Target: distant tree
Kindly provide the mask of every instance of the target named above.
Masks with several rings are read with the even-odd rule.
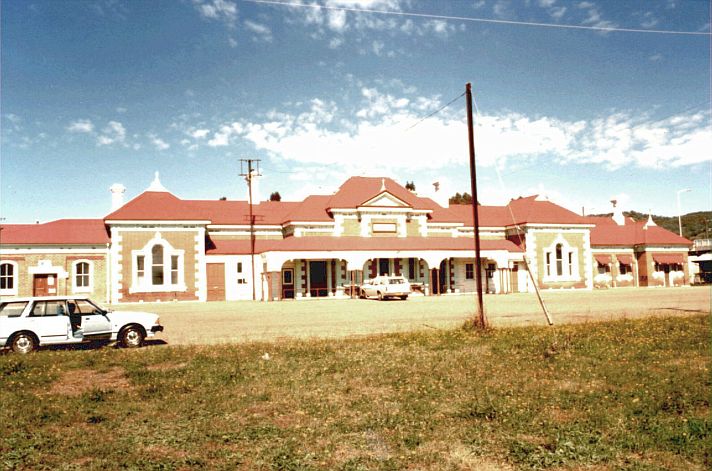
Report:
[[[281,196],[279,192],[277,191],[270,193],[270,197],[269,200],[272,201],[281,201]]]
[[[226,201],[227,199],[227,197],[223,196],[218,199],[221,201]]]
[[[466,193],[461,194],[458,192],[453,196],[449,198],[449,203],[452,204],[472,204],[472,197],[469,193],[465,192]]]
[[[414,182],[408,180],[405,186],[406,189],[414,192],[416,189]]]

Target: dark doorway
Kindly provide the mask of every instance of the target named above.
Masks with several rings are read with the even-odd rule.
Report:
[[[389,259],[384,259],[382,258],[378,260],[378,262],[379,270],[378,275],[388,275],[390,272],[390,266]]]
[[[326,261],[309,261],[310,293],[312,297],[324,296],[328,296],[327,282]]]

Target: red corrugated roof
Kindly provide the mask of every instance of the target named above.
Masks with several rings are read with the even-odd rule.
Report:
[[[656,263],[663,264],[684,264],[684,259],[682,254],[653,254],[653,259]]]
[[[612,218],[598,217],[587,217],[586,219],[591,223],[597,224],[591,231],[591,246],[622,246],[645,245],[671,245],[688,246],[693,243],[687,239],[682,237],[659,226],[650,226],[645,228],[646,221],[631,222],[628,218],[624,226],[619,225],[614,222],[611,225]]]
[[[474,240],[470,238],[450,238],[446,237],[430,238],[415,237],[407,238],[385,238],[339,237],[290,237],[282,240],[256,240],[255,253],[261,253],[275,251],[369,251],[424,250],[474,250]],[[250,240],[212,240],[205,251],[209,255],[250,254]],[[481,251],[505,250],[511,252],[523,252],[520,247],[508,240],[481,240]]]
[[[0,244],[5,245],[106,245],[109,241],[109,236],[103,221],[99,219],[63,219],[41,224],[8,224],[0,226]]]
[[[171,221],[192,220],[207,220],[206,216],[201,208],[193,206],[190,201],[181,200],[172,194],[168,192],[146,191],[130,201],[117,210],[105,217],[105,221],[116,220],[167,220]]]
[[[511,212],[509,215],[510,222],[514,214],[514,223],[519,225],[527,223],[552,224],[589,224],[587,219],[569,210],[555,204],[549,201],[541,201],[537,200],[538,195],[519,198],[510,201],[508,205]],[[508,225],[512,225],[511,221]]]

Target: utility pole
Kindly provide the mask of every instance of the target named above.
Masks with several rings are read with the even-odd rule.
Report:
[[[467,116],[468,132],[469,156],[471,183],[473,219],[474,223],[475,253],[476,277],[478,304],[478,327],[483,328],[487,327],[487,321],[484,310],[483,303],[482,272],[482,265],[480,245],[478,199],[477,195],[476,176],[475,153],[472,109],[473,107],[471,87],[471,83],[466,83],[466,96]]]
[[[241,167],[241,171],[240,176],[244,176],[248,185],[248,197],[250,233],[250,244],[251,266],[252,290],[252,297],[253,301],[256,300],[255,271],[255,237],[254,228],[255,218],[253,212],[252,183],[253,176],[262,176],[259,172],[259,159],[240,159]],[[253,163],[255,163],[257,167],[253,168]],[[247,168],[247,172],[245,174],[245,164]]]

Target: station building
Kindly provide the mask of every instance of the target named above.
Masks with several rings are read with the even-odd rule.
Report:
[[[249,201],[183,200],[162,187],[157,175],[150,187],[130,202],[116,204],[116,209],[102,219],[63,219],[42,224],[4,224],[0,230],[0,297],[86,294],[98,300],[111,303],[170,301],[273,300],[353,296],[353,287],[378,274],[402,275],[410,281],[415,291],[427,296],[475,292],[474,226],[471,205],[443,205],[410,191],[390,178],[351,177],[332,195],[312,195],[299,202],[263,201],[252,205],[252,225]],[[540,289],[587,289],[632,286],[678,286],[690,284],[687,257],[691,242],[648,221],[637,223],[617,212],[611,217],[584,217],[536,196],[513,199],[505,206],[479,206],[482,271],[485,292],[501,294],[534,290],[533,279]]]

